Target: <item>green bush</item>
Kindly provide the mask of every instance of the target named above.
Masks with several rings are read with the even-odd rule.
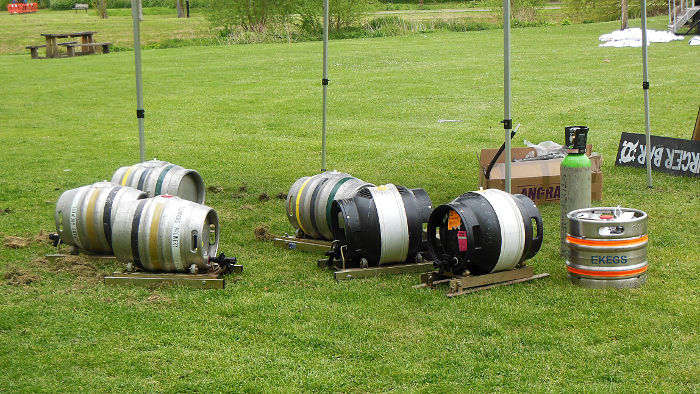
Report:
[[[71,9],[77,1],[73,0],[50,0],[50,9],[55,10],[64,10]]]
[[[511,18],[521,24],[529,24],[538,21],[538,9],[547,5],[549,0],[511,0]],[[502,0],[489,0],[489,4],[492,9],[501,11],[503,7],[503,3]]]
[[[264,31],[270,26],[282,24],[288,21],[290,16],[295,8],[295,0],[212,0],[208,9],[207,18],[213,26],[222,27],[224,31],[234,31],[236,27],[241,27],[247,31]]]
[[[356,25],[376,1],[374,0],[329,0],[329,29],[338,32]],[[318,33],[322,27],[323,0],[302,0],[297,2],[296,10],[301,16],[300,28],[305,32],[313,34]]]
[[[564,0],[565,9],[570,18],[582,21],[585,23],[617,20],[621,18],[621,0]],[[665,14],[668,12],[668,3],[663,0],[647,0],[647,14],[651,16]],[[639,2],[629,1],[628,6],[629,16],[634,18],[641,16],[641,6]]]

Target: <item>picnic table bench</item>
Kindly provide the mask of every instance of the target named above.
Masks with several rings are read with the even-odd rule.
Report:
[[[79,3],[75,3],[73,7],[71,9],[76,11],[76,15],[78,10],[85,10],[86,14],[88,12],[89,6],[88,4]]]
[[[26,46],[26,49],[30,49],[30,51],[32,59],[37,59],[39,58],[38,53],[38,48],[44,48],[46,47],[45,43],[44,45],[40,45]],[[77,44],[77,41],[70,41],[72,42],[66,42],[56,44],[59,46],[68,46],[73,44]]]
[[[94,42],[93,35],[97,32],[91,31],[85,31],[87,32],[67,33],[54,34],[52,33],[44,33],[40,34],[46,39],[46,44],[42,45],[27,46],[26,48],[30,49],[32,58],[39,58],[38,53],[38,48],[46,48],[46,58],[71,57],[78,55],[95,54],[97,48],[101,48],[101,53],[109,53],[112,43],[108,42]],[[59,43],[58,40],[62,38],[79,38],[80,41],[63,42]],[[61,55],[59,51],[59,46],[66,46],[66,55]],[[79,46],[79,51],[74,50]]]
[[[66,44],[67,52],[68,57],[72,57],[76,55],[75,48],[80,46],[84,53],[84,48],[91,48],[93,54],[96,47],[101,47],[103,55],[110,52],[110,46],[113,44],[108,42],[94,43],[79,43],[73,42],[75,43],[70,43]]]

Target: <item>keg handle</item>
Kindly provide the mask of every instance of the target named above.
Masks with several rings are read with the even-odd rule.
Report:
[[[535,219],[536,227],[537,225],[537,236],[533,237],[533,241],[539,242],[541,243],[543,239],[543,234],[544,230],[543,226],[543,222],[540,216],[536,216],[530,219]]]

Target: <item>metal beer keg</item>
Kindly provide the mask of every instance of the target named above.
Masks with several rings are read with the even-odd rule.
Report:
[[[614,288],[639,287],[646,281],[648,264],[647,257],[648,236],[647,231],[647,214],[640,210],[616,207],[601,207],[575,210],[568,213],[568,227],[566,239],[569,255],[566,261],[567,275],[570,281],[584,287],[595,288],[616,287]]]

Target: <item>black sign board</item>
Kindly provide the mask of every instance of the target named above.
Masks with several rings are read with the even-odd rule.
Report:
[[[696,141],[656,136],[651,135],[651,141],[652,147],[651,152],[652,170],[691,177],[700,177],[700,141]],[[644,134],[629,133],[623,132],[620,140],[615,166],[646,167],[646,139]]]

